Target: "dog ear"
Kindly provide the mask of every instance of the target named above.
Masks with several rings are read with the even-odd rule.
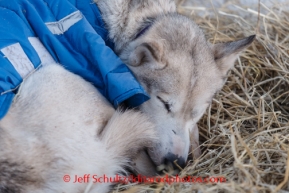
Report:
[[[162,64],[161,60],[163,51],[161,47],[162,46],[155,42],[149,42],[151,43],[145,42],[136,47],[134,51],[130,54],[129,59],[128,65],[134,66],[135,67],[140,66],[145,64],[149,64],[152,68],[157,69],[163,68],[162,67],[166,64]]]
[[[253,35],[251,36],[237,41],[225,43],[221,43],[214,45],[213,46],[213,51],[214,57],[219,69],[220,69],[224,76],[232,67],[233,67],[234,63],[238,56],[241,51],[242,51],[250,45],[254,40],[255,39],[255,35]]]

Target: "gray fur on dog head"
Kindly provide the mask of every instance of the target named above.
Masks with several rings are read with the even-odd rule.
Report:
[[[176,13],[176,7],[173,0],[98,0],[97,3],[102,13],[109,32],[109,36],[115,43],[115,49],[122,59],[130,68],[151,97],[149,101],[140,106],[140,110],[150,117],[156,126],[156,130],[160,139],[159,143],[155,144],[148,152],[155,165],[159,165],[167,161],[171,162],[178,158],[179,164],[183,167],[189,152],[190,146],[197,158],[200,154],[198,130],[196,124],[207,108],[216,92],[222,88],[227,72],[233,65],[240,51],[250,45],[254,38],[253,36],[236,42],[214,45],[207,42],[203,33],[195,23],[188,18],[180,15]],[[144,28],[148,29],[143,33],[139,34]],[[141,153],[142,158],[145,154]]]
[[[190,143],[198,143],[198,132],[193,131],[197,122],[201,117],[211,102],[215,93],[222,88],[227,72],[233,65],[240,51],[250,45],[254,38],[253,36],[236,42],[222,44],[212,45],[206,41],[203,33],[196,24],[186,17],[176,14],[170,14],[157,19],[151,28],[143,36],[129,44],[128,48],[121,53],[121,57],[130,67],[151,97],[149,101],[140,106],[140,110],[149,115],[157,127],[157,131],[161,137],[160,141],[154,148],[150,149],[149,154],[156,165],[162,164],[164,161],[179,158],[181,166],[186,161],[189,151]],[[189,135],[193,132],[193,142],[190,142]]]

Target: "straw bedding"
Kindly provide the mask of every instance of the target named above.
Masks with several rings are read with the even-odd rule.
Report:
[[[289,12],[282,10],[284,6],[277,5],[269,7],[262,3],[246,7],[236,0],[232,0],[221,6],[213,6],[212,1],[206,1],[210,7],[192,5],[186,1],[178,1],[178,11],[192,18],[204,31],[209,41],[214,43],[232,41],[257,33],[257,38],[251,47],[243,52],[228,76],[227,82],[223,88],[215,97],[212,103],[198,125],[200,130],[202,157],[191,162],[179,175],[183,176],[197,176],[201,177],[214,176],[222,176],[226,178],[226,183],[179,183],[171,184],[161,183],[153,185],[136,185],[118,186],[117,190],[121,187],[127,189],[126,192],[144,192],[148,191],[165,192],[279,192],[289,192],[289,161],[288,157],[289,151]]]

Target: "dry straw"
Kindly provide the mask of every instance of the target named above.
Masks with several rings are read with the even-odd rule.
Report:
[[[227,192],[289,192],[289,161],[288,157],[289,151],[289,12],[283,11],[282,6],[276,5],[270,8],[260,2],[259,7],[265,13],[260,13],[258,23],[258,5],[256,9],[241,7],[237,0],[231,0],[230,6],[234,5],[234,10],[230,9],[225,5],[220,8],[213,8],[186,6],[183,1],[178,3],[179,12],[189,16],[203,29],[209,41],[217,43],[235,40],[257,33],[257,37],[253,45],[242,54],[236,63],[234,69],[229,73],[227,82],[222,90],[215,97],[211,105],[199,123],[200,134],[202,143],[201,147],[203,152],[202,157],[191,162],[179,175],[184,176],[223,176],[227,179],[226,183],[209,184],[199,183],[178,183],[170,185],[161,183],[154,186],[144,185],[128,185],[123,188],[129,188],[124,192],[200,192],[204,193]]]

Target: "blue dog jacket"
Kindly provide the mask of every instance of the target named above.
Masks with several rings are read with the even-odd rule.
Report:
[[[22,81],[43,65],[55,62],[61,64],[68,70],[79,75],[91,83],[116,107],[124,100],[131,107],[137,106],[149,99],[149,97],[127,67],[115,54],[112,50],[113,44],[108,37],[108,33],[104,26],[98,7],[90,0],[0,0],[0,119],[4,117],[10,106],[17,90]]]

